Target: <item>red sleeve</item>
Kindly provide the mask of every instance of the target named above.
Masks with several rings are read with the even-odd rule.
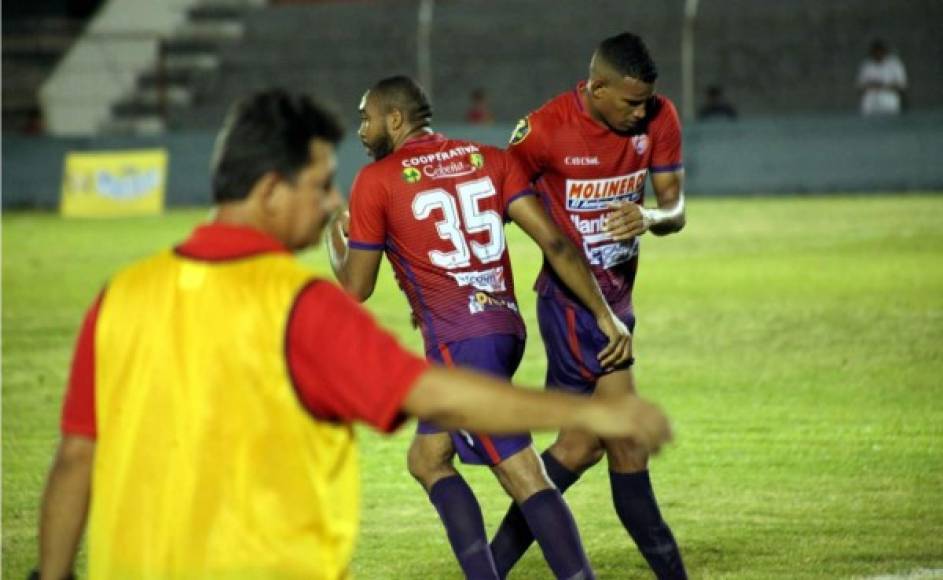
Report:
[[[326,420],[361,421],[387,433],[394,430],[406,419],[401,410],[403,401],[420,374],[429,367],[429,363],[402,348],[392,335],[380,328],[367,311],[336,286],[326,281],[314,281],[304,288],[297,299],[289,319],[286,349],[289,369],[300,398],[305,406],[315,417]]]
[[[356,249],[377,250],[384,250],[386,237],[386,220],[384,202],[384,190],[381,183],[365,168],[356,177],[353,184],[350,197],[350,213],[349,246]]]
[[[104,292],[101,292],[88,310],[77,339],[66,393],[63,404],[60,423],[61,433],[68,435],[76,435],[95,438],[97,434],[95,408],[95,328]]]
[[[505,162],[505,172],[500,186],[503,203],[504,213],[507,214],[507,209],[514,201],[522,196],[535,193],[530,186],[530,179],[519,161],[514,155],[508,154],[501,155]]]
[[[519,121],[511,135],[508,150],[518,161],[528,180],[533,180],[542,172],[545,165],[545,154],[546,148],[543,142],[543,136],[541,130],[541,117],[536,114],[531,114]]]
[[[677,171],[683,168],[682,157],[682,142],[680,121],[676,110],[671,101],[664,99],[662,103],[662,109],[653,123],[651,135],[653,141],[652,158],[650,169],[652,173]]]

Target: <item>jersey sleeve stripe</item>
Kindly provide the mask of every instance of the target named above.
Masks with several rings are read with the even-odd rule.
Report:
[[[505,222],[511,221],[508,214],[508,208],[517,200],[523,197],[530,195],[537,195],[536,191],[530,188],[527,188],[509,198],[504,208],[504,215],[503,217]]]
[[[349,240],[348,245],[351,249],[366,250],[381,250],[385,249],[385,243],[370,243],[357,241],[353,240]]]
[[[505,207],[509,207],[513,202],[522,197],[529,195],[536,195],[536,193],[533,189],[527,188],[509,198],[509,199]]]
[[[673,172],[684,168],[682,163],[677,164],[658,166],[654,166],[650,167],[650,173],[656,173]]]

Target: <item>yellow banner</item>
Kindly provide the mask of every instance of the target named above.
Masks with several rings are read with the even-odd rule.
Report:
[[[86,217],[144,215],[160,214],[163,208],[167,171],[167,152],[163,149],[86,152],[69,152],[66,157],[60,204],[60,214],[70,217]]]

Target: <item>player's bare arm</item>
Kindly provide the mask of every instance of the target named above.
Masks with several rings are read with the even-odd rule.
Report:
[[[497,433],[511,433],[527,430],[580,429],[605,438],[627,438],[653,453],[672,438],[668,420],[658,407],[634,395],[628,394],[588,397],[557,392],[541,392],[536,389],[514,388],[510,384],[473,371],[432,367],[421,375],[402,406],[407,413],[435,422],[445,428]]]
[[[686,220],[683,189],[684,171],[680,170],[652,174],[652,182],[657,202],[657,208],[646,208],[631,202],[617,202],[611,205],[613,211],[609,215],[605,225],[606,229],[615,240],[624,241],[643,234],[648,231],[659,236],[677,232],[683,228]]]
[[[71,575],[88,512],[91,483],[91,475],[96,444],[94,440],[83,437],[65,435],[62,439],[45,490],[41,510],[40,533],[40,578],[65,578]]]
[[[375,250],[350,249],[348,243],[349,224],[350,218],[348,210],[341,210],[333,219],[328,229],[328,246],[330,262],[336,278],[343,288],[359,302],[363,302],[371,296],[374,290],[382,257],[382,251]]]
[[[602,367],[608,368],[624,363],[632,356],[631,333],[625,325],[613,312],[604,297],[583,255],[553,222],[534,195],[520,196],[508,206],[508,214],[539,246],[556,273],[594,315],[601,331],[609,338],[608,345],[597,355]]]

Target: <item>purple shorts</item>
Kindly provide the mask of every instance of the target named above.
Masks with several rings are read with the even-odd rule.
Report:
[[[572,305],[550,297],[538,296],[537,312],[540,330],[544,342],[548,363],[546,381],[547,388],[562,389],[582,394],[590,394],[594,392],[598,378],[612,371],[627,368],[633,364],[634,358],[614,369],[604,370],[598,362],[597,355],[608,343],[608,338],[600,331],[592,314],[584,308]],[[634,330],[635,318],[631,311],[619,316],[630,330]]]
[[[524,350],[524,340],[514,335],[499,334],[473,338],[440,345],[436,348],[428,349],[426,353],[427,359],[449,366],[457,366],[470,368],[505,379],[510,380],[520,363]],[[469,464],[494,466],[531,444],[531,437],[528,433],[511,435],[492,436],[462,430],[450,432],[453,443],[462,463]],[[432,423],[419,420],[417,428],[418,434],[434,434],[444,431]]]

